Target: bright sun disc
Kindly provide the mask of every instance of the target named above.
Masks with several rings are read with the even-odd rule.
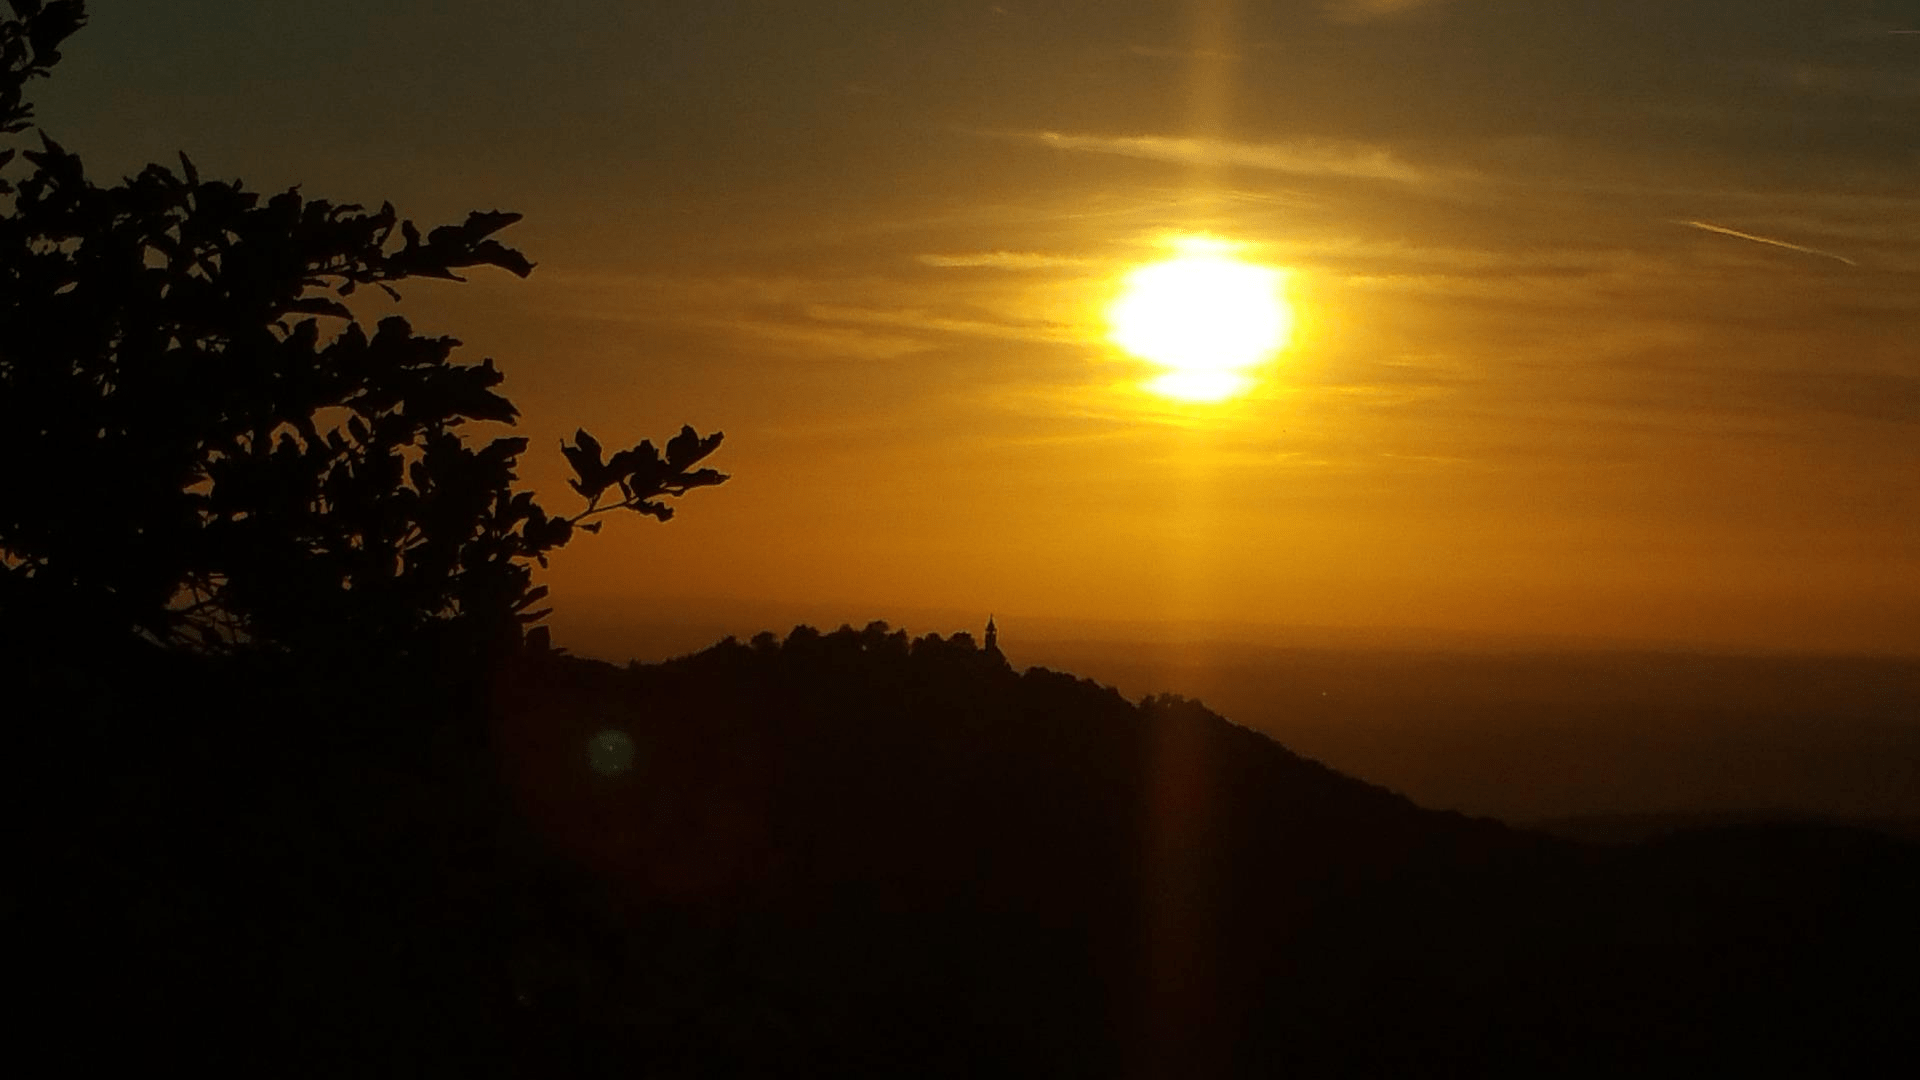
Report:
[[[1197,401],[1220,401],[1248,386],[1246,371],[1286,344],[1292,328],[1292,310],[1282,294],[1283,272],[1235,260],[1214,248],[1195,245],[1178,257],[1137,269],[1127,276],[1123,292],[1108,310],[1109,340],[1134,355],[1169,369],[1147,386],[1168,397]]]

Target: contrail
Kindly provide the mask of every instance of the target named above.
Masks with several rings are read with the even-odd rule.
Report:
[[[1748,233],[1709,223],[1695,220],[1683,220],[1675,223],[1685,226],[1775,247],[1834,260],[1849,266],[1857,267],[1859,264],[1853,259],[1837,254],[1780,240]]]

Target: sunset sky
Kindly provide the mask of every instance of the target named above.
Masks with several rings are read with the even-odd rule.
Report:
[[[676,521],[621,520],[561,552],[550,575],[560,643],[624,660],[621,623],[725,613],[743,635],[792,612],[855,623],[937,610],[1133,626],[1421,628],[1473,638],[1559,637],[1704,646],[1920,653],[1920,0],[1002,0],[567,0],[98,0],[54,80],[39,87],[40,121],[104,182],[186,149],[204,174],[399,209],[424,224],[500,207],[528,215],[504,236],[540,264],[527,282],[496,273],[406,290],[405,314],[501,363],[533,448],[522,472],[553,510],[573,508],[556,443],[581,424],[609,443],[721,428],[728,485],[687,498]],[[1243,260],[1284,271],[1294,335],[1241,396],[1216,404],[1177,402],[1140,389],[1154,369],[1108,342],[1104,313],[1128,273],[1193,235],[1228,243]]]

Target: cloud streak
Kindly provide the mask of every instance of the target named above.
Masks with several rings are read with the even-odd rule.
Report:
[[[1855,268],[1859,265],[1855,260],[1839,254],[1695,220],[1684,220],[1675,223],[1684,226],[1774,247],[1833,260]]]
[[[1241,60],[1239,53],[1210,49],[1190,49],[1140,45],[1136,44],[1129,47],[1128,52],[1133,55],[1157,59],[1190,60]]]
[[[899,331],[948,334],[994,339],[1061,344],[1084,344],[1086,336],[1082,331],[1066,324],[1053,322],[1001,322],[948,316],[920,309],[882,309],[841,304],[814,304],[804,310],[805,316],[821,323],[882,328]]]
[[[1015,270],[1028,270],[1090,266],[1091,259],[1031,252],[1007,251],[994,251],[967,254],[924,254],[917,256],[917,261],[928,266],[943,268],[985,268]]]
[[[1431,6],[1444,0],[1330,0],[1322,6],[1330,17],[1340,22],[1362,22],[1391,16],[1419,8]]]
[[[1119,137],[1041,132],[1026,136],[1054,149],[1081,151],[1176,163],[1241,167],[1311,176],[1333,176],[1418,184],[1433,181],[1435,176],[1398,158],[1387,148],[1369,144],[1338,142],[1248,143],[1214,139],[1144,135]]]

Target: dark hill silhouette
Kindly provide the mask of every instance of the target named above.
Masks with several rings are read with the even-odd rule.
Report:
[[[1920,862],[1913,848],[1844,830],[1702,830],[1624,852],[1592,849],[1416,806],[1392,793],[1339,774],[1175,696],[1130,704],[1110,689],[1052,671],[1016,671],[966,644],[873,628],[724,644],[681,661],[626,670],[550,657],[513,686],[500,740],[520,807],[600,882],[619,912],[670,911],[701,926],[672,932],[727,957],[711,999],[616,981],[600,986],[610,1013],[659,1024],[731,1066],[836,1073],[940,1062],[959,1073],[1254,1075],[1294,1066],[1318,1073],[1666,1071],[1733,1061],[1824,1070],[1893,1037],[1916,1000],[1903,974],[1920,955],[1906,910],[1920,898]],[[633,765],[616,775],[587,774],[584,747],[607,731],[632,739]]]
[[[1637,846],[1591,847],[1416,806],[1396,794],[1340,774],[1176,696],[1131,703],[1109,688],[1042,668],[1019,672],[965,638],[916,640],[878,625],[733,642],[664,665],[619,667],[526,650],[481,691],[460,680],[391,672],[315,686],[308,673],[149,650],[104,681],[91,661],[36,664],[90,734],[85,769],[39,804],[63,825],[26,897],[45,941],[61,943],[45,1000],[115,1018],[127,1039],[84,1049],[317,1073],[432,1070],[537,1075],[1473,1075],[1856,1071],[1902,1039],[1914,1010],[1920,851],[1856,830],[1782,826],[1695,830]]]

